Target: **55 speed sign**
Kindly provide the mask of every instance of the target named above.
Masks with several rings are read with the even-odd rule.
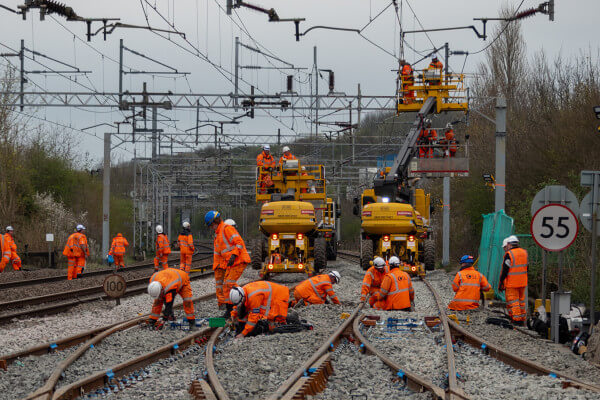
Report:
[[[560,251],[565,249],[573,243],[578,233],[578,220],[574,213],[566,206],[559,204],[548,204],[537,211],[532,219],[530,228],[532,236],[537,244],[544,249],[550,251]]]

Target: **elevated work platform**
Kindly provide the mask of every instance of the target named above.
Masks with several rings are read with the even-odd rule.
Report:
[[[467,90],[464,85],[464,74],[443,74],[439,69],[427,69],[422,71],[412,78],[404,76],[400,76],[400,83],[397,102],[397,112],[419,112],[427,98],[435,98],[436,102],[433,112],[438,113],[445,111],[461,111],[466,112],[468,109],[468,103]]]
[[[255,190],[257,202],[291,200],[299,201],[304,200],[308,201],[319,200],[326,204],[326,187],[324,165],[300,165],[299,160],[286,160],[283,165],[279,165],[274,168],[257,167]]]

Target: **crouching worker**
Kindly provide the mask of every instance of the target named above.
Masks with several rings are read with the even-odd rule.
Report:
[[[336,294],[333,289],[332,284],[337,284],[340,280],[340,274],[336,271],[332,271],[327,274],[323,274],[315,276],[304,281],[297,285],[294,290],[294,300],[290,303],[293,307],[298,301],[303,300],[305,304],[323,304],[327,302],[327,297],[329,297],[334,304],[341,304]]]
[[[454,299],[449,303],[448,308],[452,310],[469,310],[478,308],[480,299],[480,291],[488,291],[492,288],[484,275],[474,269],[474,257],[470,255],[464,255],[460,260],[461,267],[459,271],[456,275],[452,283],[453,291],[456,292]]]
[[[363,279],[361,290],[361,302],[366,300],[367,296],[371,295],[369,298],[369,303],[372,308],[376,301],[376,297],[372,295],[380,290],[383,279],[389,270],[384,259],[380,257],[376,257],[373,262],[373,266],[368,269]]]
[[[414,292],[410,276],[405,272],[399,269],[400,261],[398,257],[394,256],[389,259],[389,265],[390,271],[383,279],[380,291],[375,294],[376,300],[374,308],[386,310],[394,310],[411,311],[411,302],[414,301]]]
[[[287,323],[288,312],[289,290],[286,286],[266,281],[257,281],[246,284],[244,287],[236,286],[229,291],[229,301],[235,306],[231,313],[231,318],[242,331],[237,334],[236,338],[251,336],[272,332],[279,325],[283,325]]]
[[[183,300],[183,306],[186,317],[190,325],[190,329],[196,329],[195,321],[194,308],[192,300],[192,291],[188,274],[184,271],[172,268],[167,268],[157,272],[152,275],[148,289],[148,293],[155,299],[152,308],[150,316],[150,323],[159,329],[161,326],[158,322],[164,303],[165,306],[162,318],[166,321],[170,321],[174,320],[173,306],[176,294],[179,294]]]

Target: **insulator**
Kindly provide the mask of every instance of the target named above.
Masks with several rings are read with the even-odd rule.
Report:
[[[287,92],[292,92],[293,90],[293,75],[288,75],[287,78]]]
[[[329,89],[331,93],[334,89],[334,73],[335,72],[331,71],[329,73]]]
[[[517,20],[522,19],[535,15],[538,11],[538,9],[530,9],[521,12],[515,15],[512,19],[513,20]]]

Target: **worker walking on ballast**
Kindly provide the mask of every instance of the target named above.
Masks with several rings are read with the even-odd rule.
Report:
[[[317,275],[302,282],[295,287],[293,292],[294,296],[294,300],[290,303],[293,307],[298,301],[303,300],[306,305],[313,304],[323,304],[327,302],[327,297],[329,297],[334,304],[341,304],[332,286],[334,284],[338,284],[340,280],[340,274],[336,271],[332,271],[326,274]]]
[[[499,290],[505,291],[506,305],[510,317],[517,325],[523,325],[526,319],[525,294],[527,289],[528,279],[527,275],[528,269],[528,255],[527,251],[519,246],[519,241],[516,236],[512,235],[503,240],[503,248],[505,252],[500,279]]]
[[[383,279],[380,291],[375,294],[376,301],[374,308],[386,310],[394,310],[411,311],[412,305],[412,301],[414,301],[414,292],[410,276],[405,272],[399,269],[400,261],[398,257],[392,256],[389,260],[389,265],[390,271]]]
[[[191,226],[189,222],[185,221],[182,225],[182,231],[178,237],[178,241],[180,253],[180,269],[184,271],[189,274],[191,270],[192,256],[195,250],[193,242],[193,237],[191,233]]]
[[[367,296],[369,296],[369,303],[372,308],[376,301],[376,297],[372,295],[380,290],[383,279],[388,272],[389,274],[389,269],[384,259],[380,257],[376,257],[373,262],[373,265],[366,272],[362,282],[361,293],[361,302],[366,300]]]
[[[15,271],[19,271],[21,268],[21,260],[17,253],[17,247],[16,243],[14,239],[14,230],[12,226],[6,226],[6,232],[3,237],[4,242],[7,250],[2,250],[2,257],[8,260],[4,263],[0,262],[0,272],[4,272],[3,271],[7,263],[10,263]],[[0,250],[1,248],[4,246],[0,246]]]
[[[5,239],[4,235],[0,235],[0,272],[3,272],[6,265],[10,260],[11,252],[10,246],[9,244]]]
[[[474,268],[474,257],[470,255],[464,255],[460,260],[461,267],[459,271],[456,275],[452,283],[453,292],[456,292],[454,299],[448,305],[449,309],[458,311],[475,309],[479,307],[480,295],[480,291],[488,292],[491,288],[485,276]]]
[[[68,270],[67,279],[70,280],[80,278],[86,265],[86,257],[89,257],[90,255],[87,239],[85,235],[85,227],[79,223],[76,228],[76,232],[70,235],[67,240],[63,253],[68,259]]]
[[[156,229],[157,234],[155,246],[156,253],[155,254],[154,263],[155,271],[159,271],[159,265],[163,270],[168,268],[168,256],[171,252],[169,240],[167,235],[163,233],[163,229],[162,225],[157,225],[155,229]]]
[[[186,272],[173,268],[167,268],[153,274],[148,285],[148,293],[156,300],[154,300],[150,316],[150,322],[156,326],[158,321],[164,304],[163,320],[170,321],[174,320],[173,306],[175,298],[177,294],[181,296],[183,300],[183,306],[186,317],[191,329],[195,329],[195,321],[194,306],[192,300],[192,291],[189,276]]]
[[[114,263],[117,270],[124,268],[124,255],[129,244],[126,238],[119,232],[116,237],[113,239],[110,250],[108,254],[113,257]]]

